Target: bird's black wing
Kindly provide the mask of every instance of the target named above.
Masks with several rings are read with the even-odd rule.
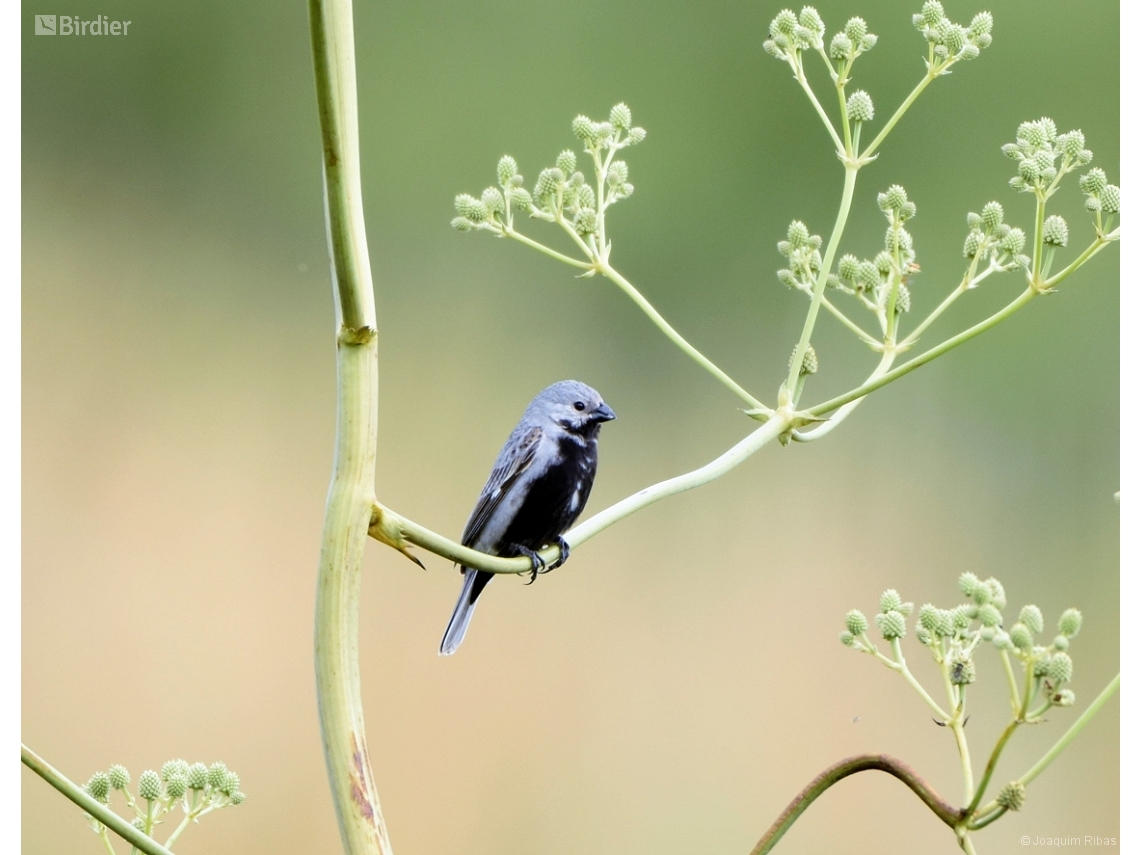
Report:
[[[512,486],[533,461],[543,435],[542,427],[536,426],[527,431],[517,442],[513,436],[502,451],[466,525],[462,537],[462,545],[471,546],[481,533],[483,528]]]

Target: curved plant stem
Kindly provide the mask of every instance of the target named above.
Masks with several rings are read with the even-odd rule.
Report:
[[[766,855],[804,811],[824,792],[844,778],[856,773],[869,770],[879,770],[892,775],[908,786],[938,818],[953,829],[961,820],[961,812],[945,801],[912,769],[904,763],[887,755],[869,754],[847,758],[827,768],[808,784],[789,804],[752,850],[751,855]]]
[[[25,745],[21,744],[21,760],[27,767],[40,776],[62,794],[99,822],[137,849],[150,855],[173,855],[168,849],[133,826],[107,806],[94,799],[81,787],[71,781]]]
[[[794,416],[777,412],[763,425],[705,466],[647,487],[591,517],[566,533],[563,537],[573,549],[610,526],[641,509],[662,499],[706,484],[720,477],[737,466],[761,448],[784,434],[795,423]],[[489,555],[462,546],[377,504],[373,512],[373,524],[368,531],[372,536],[392,546],[395,539],[384,531],[392,528],[408,542],[469,567],[493,573],[530,573],[532,564],[528,558],[503,558]],[[558,558],[558,546],[552,546],[538,553],[545,560],[550,562]]]
[[[388,855],[391,851],[374,784],[365,737],[357,650],[362,557],[373,506],[378,407],[378,351],[374,299],[366,241],[360,184],[353,26],[351,0],[310,0],[309,9],[318,105],[323,143],[327,222],[337,298],[337,421],[333,471],[327,501],[319,564],[315,625],[315,666],[320,723],[332,798],[347,855]]]

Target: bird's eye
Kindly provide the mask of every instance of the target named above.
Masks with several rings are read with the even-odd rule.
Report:
[[[574,404],[574,408],[580,412],[585,410],[586,406],[584,402],[580,401],[576,401]]]

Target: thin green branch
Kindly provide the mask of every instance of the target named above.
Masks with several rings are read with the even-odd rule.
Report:
[[[1120,674],[1118,673],[1091,704],[1039,761],[1019,778],[1021,785],[1027,785],[1039,775],[1069,744],[1117,691],[1120,685]]]
[[[40,776],[62,794],[99,822],[136,848],[150,855],[174,855],[168,849],[129,823],[109,807],[97,801],[82,788],[71,781],[25,745],[21,743],[21,760],[23,764]]]
[[[505,226],[502,231],[504,235],[541,252],[563,263],[585,270],[596,270],[595,264],[568,256],[534,240],[509,226]]]
[[[910,685],[940,718],[945,722],[949,722],[951,716],[947,715],[928,693],[910,671],[903,655],[900,642],[898,638],[891,639],[892,650],[895,656],[895,660],[899,666],[898,670]]]
[[[748,392],[679,334],[657,311],[647,299],[643,297],[637,289],[605,261],[599,259],[598,266],[599,271],[613,282],[634,301],[666,337],[751,407],[758,409],[766,409],[765,405]]]
[[[824,437],[844,421],[865,398],[860,398],[843,406],[822,424],[805,433],[799,430],[793,430],[790,435],[795,442],[810,442]],[[869,377],[868,381],[873,380],[888,371],[897,354],[897,349],[885,350],[879,364]]]
[[[965,812],[972,815],[980,803],[990,782],[1004,748],[1021,722],[1015,717],[1006,726],[994,747],[988,760],[981,779],[975,792]]]
[[[667,497],[704,485],[720,477],[737,466],[761,448],[784,434],[795,423],[794,416],[776,412],[767,422],[711,462],[697,469],[647,487],[591,517],[565,533],[564,538],[573,549],[605,529],[636,512]],[[380,505],[375,504],[369,534],[384,543],[400,549],[398,536],[413,544],[463,565],[493,573],[530,573],[531,564],[528,558],[504,558],[489,555],[462,546]],[[538,553],[548,564],[558,557],[558,546],[550,546]]]
[[[998,312],[986,319],[876,379],[865,383],[856,389],[810,408],[805,412],[813,416],[823,415],[864,396],[898,379],[996,325],[1011,315],[1035,297],[1038,291],[1031,287]]]
[[[863,342],[873,347],[881,347],[883,343],[864,330],[857,324],[848,318],[846,314],[832,303],[825,295],[821,299],[821,304],[838,320],[851,331],[857,335]]]
[[[938,818],[953,829],[961,821],[961,813],[943,799],[912,769],[904,763],[887,755],[869,754],[847,758],[827,768],[813,779],[789,804],[752,850],[751,855],[767,855],[800,815],[823,793],[844,778],[862,771],[877,770],[885,772],[895,777],[909,787]]]
[[[1041,284],[1043,289],[1049,289],[1054,287],[1102,250],[1108,244],[1119,239],[1119,228],[1108,235],[1102,237],[1098,236],[1076,259],[1062,270]]]
[[[812,295],[812,300],[790,365],[786,386],[790,393],[795,387],[811,337],[822,299],[824,290],[848,217],[855,188],[858,169],[847,164],[845,168],[845,179],[837,218],[828,242]]]
[[[797,56],[793,64],[794,75],[811,102],[829,134],[836,147],[837,155],[842,157],[845,151],[845,147],[829,117],[816,97],[807,79],[802,66],[802,56]]]
[[[895,126],[910,107],[937,75],[929,71],[915,87],[872,141],[858,156],[859,162],[864,162],[871,158]]]

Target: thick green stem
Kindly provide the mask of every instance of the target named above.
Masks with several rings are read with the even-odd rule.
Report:
[[[41,777],[66,797],[95,819],[136,848],[150,855],[173,855],[169,850],[122,818],[109,807],[97,801],[82,788],[74,783],[26,746],[21,743],[21,762]]]
[[[777,439],[795,423],[792,416],[777,412],[764,424],[727,451],[703,467],[647,487],[591,517],[565,533],[564,538],[573,549],[612,525],[640,510],[667,497],[704,485],[720,477],[737,466],[761,448]],[[493,573],[529,573],[532,566],[528,558],[504,558],[488,555],[462,546],[377,504],[370,533],[379,540],[390,544],[391,537],[381,534],[392,525],[409,542],[463,565]],[[550,546],[538,554],[549,563],[558,558],[558,546]]]
[[[803,812],[824,792],[844,778],[856,773],[869,770],[879,770],[892,775],[908,786],[940,820],[952,828],[956,827],[961,818],[960,812],[944,800],[910,767],[898,760],[886,755],[860,755],[840,761],[822,772],[814,779],[794,798],[760,840],[750,855],[767,855]]]
[[[365,736],[358,656],[358,633],[362,559],[375,495],[374,481],[378,411],[378,348],[374,299],[361,198],[353,27],[351,0],[310,0],[309,7],[317,96],[323,142],[327,224],[336,279],[337,309],[337,422],[333,472],[327,500],[318,573],[315,625],[315,666],[320,723],[333,803],[346,855],[390,855],[391,850],[373,778]]]
[[[854,193],[858,168],[846,164],[844,185],[836,221],[827,245],[820,270],[813,290],[811,303],[789,369],[787,388],[789,392],[794,389],[815,324],[832,264],[844,231]]]

